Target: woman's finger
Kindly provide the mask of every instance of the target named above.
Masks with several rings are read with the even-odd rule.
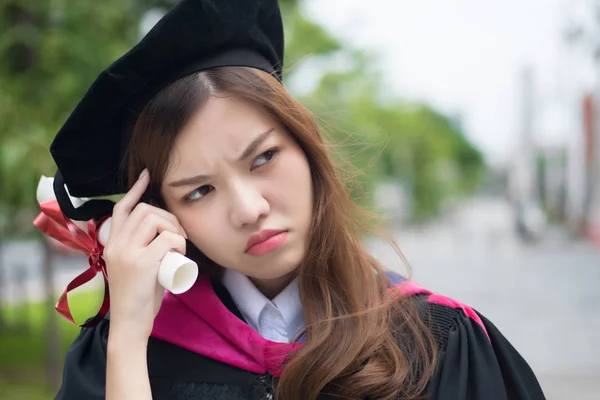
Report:
[[[145,218],[140,222],[138,226],[134,228],[133,233],[128,238],[124,232],[122,237],[128,245],[134,248],[142,248],[148,246],[156,237],[158,235],[166,231],[176,234],[181,235],[181,230],[179,224],[174,224],[170,221],[166,220],[160,216],[151,213],[145,216]],[[129,229],[128,224],[126,224]]]
[[[109,243],[115,234],[121,230],[128,216],[140,201],[149,184],[149,174],[146,168],[144,169],[137,180],[131,188],[119,202],[114,206],[111,224],[111,231],[109,235]]]
[[[166,255],[168,251],[173,250],[183,254],[186,252],[186,239],[181,235],[168,231],[164,231],[146,247],[146,255],[150,259],[162,259]]]
[[[145,203],[139,203],[128,216],[126,222],[121,228],[119,236],[123,238],[127,238],[132,237],[137,234],[137,231],[142,222],[150,215],[154,215],[170,223],[175,228],[171,229],[174,233],[179,233],[185,236],[185,234],[176,216],[162,209]]]

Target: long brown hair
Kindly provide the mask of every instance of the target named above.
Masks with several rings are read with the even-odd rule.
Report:
[[[303,346],[287,360],[277,387],[276,398],[283,400],[316,400],[321,393],[345,399],[379,399],[416,398],[424,393],[435,368],[436,354],[433,339],[410,299],[387,291],[390,283],[379,263],[362,247],[360,234],[366,229],[363,223],[365,214],[349,197],[317,122],[310,112],[291,97],[281,84],[269,74],[251,68],[224,67],[201,72],[182,78],[166,88],[149,103],[136,122],[129,146],[129,183],[133,182],[145,166],[152,176],[148,195],[164,207],[160,194],[161,181],[168,167],[170,153],[177,136],[191,116],[211,96],[222,94],[239,96],[262,106],[291,133],[306,155],[311,169],[314,192],[314,215],[306,255],[299,268],[299,289],[306,322],[306,334]],[[205,268],[216,267],[196,250],[200,264]]]

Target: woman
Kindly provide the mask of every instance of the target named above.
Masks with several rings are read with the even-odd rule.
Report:
[[[111,233],[104,251],[111,301],[110,316],[83,330],[68,352],[59,399],[268,399],[299,400],[333,398],[356,399],[544,399],[532,370],[490,322],[467,306],[431,293],[384,270],[360,245],[360,210],[351,202],[339,178],[315,120],[281,85],[283,38],[277,1],[182,1],[138,45],[99,76],[57,136],[50,148],[59,168],[58,183],[64,181],[72,195],[89,197],[128,192],[113,208],[96,199],[75,210],[60,184],[55,187],[62,209],[69,217],[83,220],[113,213]],[[196,260],[202,271],[193,289],[181,295],[165,294],[156,282],[159,262],[172,249]]]

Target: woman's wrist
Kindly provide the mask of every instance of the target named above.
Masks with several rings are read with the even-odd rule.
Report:
[[[134,327],[129,327],[124,324],[122,325],[110,325],[108,339],[108,345],[109,351],[112,347],[116,350],[129,349],[146,349],[147,347],[149,336],[141,332]]]
[[[141,335],[133,335],[130,330],[123,326],[118,326],[109,332],[107,351],[107,385],[106,400],[129,400],[152,399],[147,366],[147,351],[148,337]]]

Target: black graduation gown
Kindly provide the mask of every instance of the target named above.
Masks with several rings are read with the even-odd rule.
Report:
[[[462,309],[429,302],[427,295],[417,295],[431,326],[440,351],[439,364],[429,386],[428,394],[430,399],[441,400],[540,400],[545,398],[534,374],[525,361],[489,320],[477,313],[481,320],[477,322]],[[151,337],[148,346],[148,365],[151,388],[154,400],[198,400],[202,399],[221,400],[254,400],[273,399],[276,378],[268,373],[253,373],[195,353],[173,344]],[[104,400],[105,382],[106,354],[109,320],[105,319],[96,327],[83,329],[67,353],[64,369],[62,385],[56,397],[57,400]],[[215,292],[226,307],[239,318],[243,319],[224,286],[214,285]]]

